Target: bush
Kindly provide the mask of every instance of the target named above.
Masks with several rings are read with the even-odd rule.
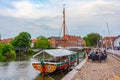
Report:
[[[28,49],[28,53],[31,54],[35,54],[34,50],[33,52],[32,49]]]
[[[16,58],[16,54],[15,51],[10,51],[11,55],[11,58]]]
[[[0,53],[0,61],[2,62],[6,60],[6,57],[4,56]]]
[[[4,61],[15,60],[16,56],[16,54],[12,45],[9,45],[5,43],[1,43],[0,46],[0,61]]]

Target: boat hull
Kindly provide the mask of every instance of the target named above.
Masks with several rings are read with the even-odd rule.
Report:
[[[73,65],[74,65],[76,61],[73,61],[73,62],[62,64],[58,66],[57,67],[58,70],[63,69],[67,69]]]
[[[43,66],[39,63],[32,63],[32,66],[37,70],[42,73],[50,73],[54,72],[57,68],[57,66],[53,64],[44,64],[44,66]]]
[[[68,62],[64,63],[60,63],[56,64],[58,63],[52,63],[54,64],[50,63],[52,64],[44,63],[44,66],[41,65],[41,63],[32,63],[32,66],[41,73],[43,74],[46,73],[51,73],[57,70],[60,70],[67,69],[71,66],[75,64],[76,61],[73,61],[69,63]]]

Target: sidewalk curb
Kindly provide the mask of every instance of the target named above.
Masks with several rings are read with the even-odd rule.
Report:
[[[80,71],[83,65],[87,62],[88,58],[86,58],[81,62],[71,71],[60,80],[72,80],[72,79],[78,72],[79,71]]]

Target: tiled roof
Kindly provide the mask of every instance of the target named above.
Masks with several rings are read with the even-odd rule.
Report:
[[[81,37],[79,36],[67,35],[66,33],[65,38],[70,39],[74,39],[72,38],[77,39]],[[63,35],[63,37],[64,37],[64,36]]]
[[[110,37],[104,37],[102,40],[104,41],[105,40],[109,41],[110,39]],[[112,36],[111,39],[113,41],[118,37]]]
[[[9,39],[4,39],[0,41],[3,43],[9,43],[14,39],[12,38],[7,38]]]
[[[57,37],[53,36],[48,39],[50,39],[61,40],[61,37]]]
[[[32,41],[33,43],[37,42],[37,39],[32,39]]]

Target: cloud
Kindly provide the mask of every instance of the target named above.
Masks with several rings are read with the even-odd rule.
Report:
[[[32,3],[28,1],[14,1],[16,2],[12,2],[12,6],[15,8],[5,8],[0,10],[2,13],[0,15],[6,16],[10,16],[18,18],[29,19],[37,19],[43,17],[55,17],[57,13],[53,11],[52,12],[49,10],[45,9],[46,6],[42,4],[38,4]]]
[[[53,0],[55,1],[51,0],[49,1],[51,2],[47,4],[37,3],[31,3],[30,1],[26,1],[22,0],[23,1],[16,1],[12,2],[12,6],[15,8],[9,8],[1,9],[1,12],[4,12],[0,14],[3,14],[1,15],[7,16],[5,15],[19,18],[20,18],[39,19],[37,18],[46,17],[51,17],[60,16],[60,13],[58,13],[58,10],[62,10],[60,9],[62,5],[60,2],[62,2],[62,0]],[[120,4],[117,2],[109,1],[109,2],[104,0],[100,0],[84,1],[85,2],[77,0],[76,1],[72,0],[71,1],[65,0],[67,1],[63,1],[63,3],[66,3],[66,7],[69,9],[67,10],[69,14],[72,10],[73,13],[70,13],[74,16],[72,17],[80,15],[84,16],[82,15],[96,15],[103,14],[101,15],[106,14],[114,14],[119,11],[120,11],[119,6],[120,8]],[[58,4],[59,6],[59,7],[57,6]]]
[[[81,36],[91,32],[96,32],[103,33],[103,30],[107,31],[105,27],[106,27],[106,22],[107,20],[110,24],[111,23],[110,29],[113,35],[114,34],[120,34],[119,30],[120,12],[120,1],[118,0],[76,0],[50,0],[44,1],[38,0],[40,1],[34,0],[36,1],[28,0],[14,0],[16,1],[7,2],[7,5],[9,2],[10,8],[9,6],[5,7],[2,7],[5,5],[0,5],[0,32],[5,35],[14,36],[19,33],[19,32],[24,31],[30,32],[33,36],[42,35],[48,36],[55,35],[59,35],[60,29],[62,26],[62,11],[63,3],[67,4],[66,5],[66,25],[68,28],[68,32],[71,34],[75,35],[79,35]]]
[[[67,14],[68,19],[79,17],[83,17],[97,15],[110,15],[119,14],[120,12],[120,8],[119,10],[120,5],[118,1],[114,1],[100,0],[83,1],[75,0],[77,1],[71,0],[72,1],[66,0],[49,0],[49,3],[44,4],[39,2],[37,3],[33,3],[29,1],[25,0],[27,1],[22,0],[20,1],[14,1],[13,0],[12,5],[14,8],[4,8],[0,9],[0,15],[5,16],[9,16],[18,18],[29,19],[37,19],[45,17],[51,18],[55,18],[57,16],[61,17],[62,13],[61,14],[62,10],[62,3],[66,3],[66,13],[69,13]]]

